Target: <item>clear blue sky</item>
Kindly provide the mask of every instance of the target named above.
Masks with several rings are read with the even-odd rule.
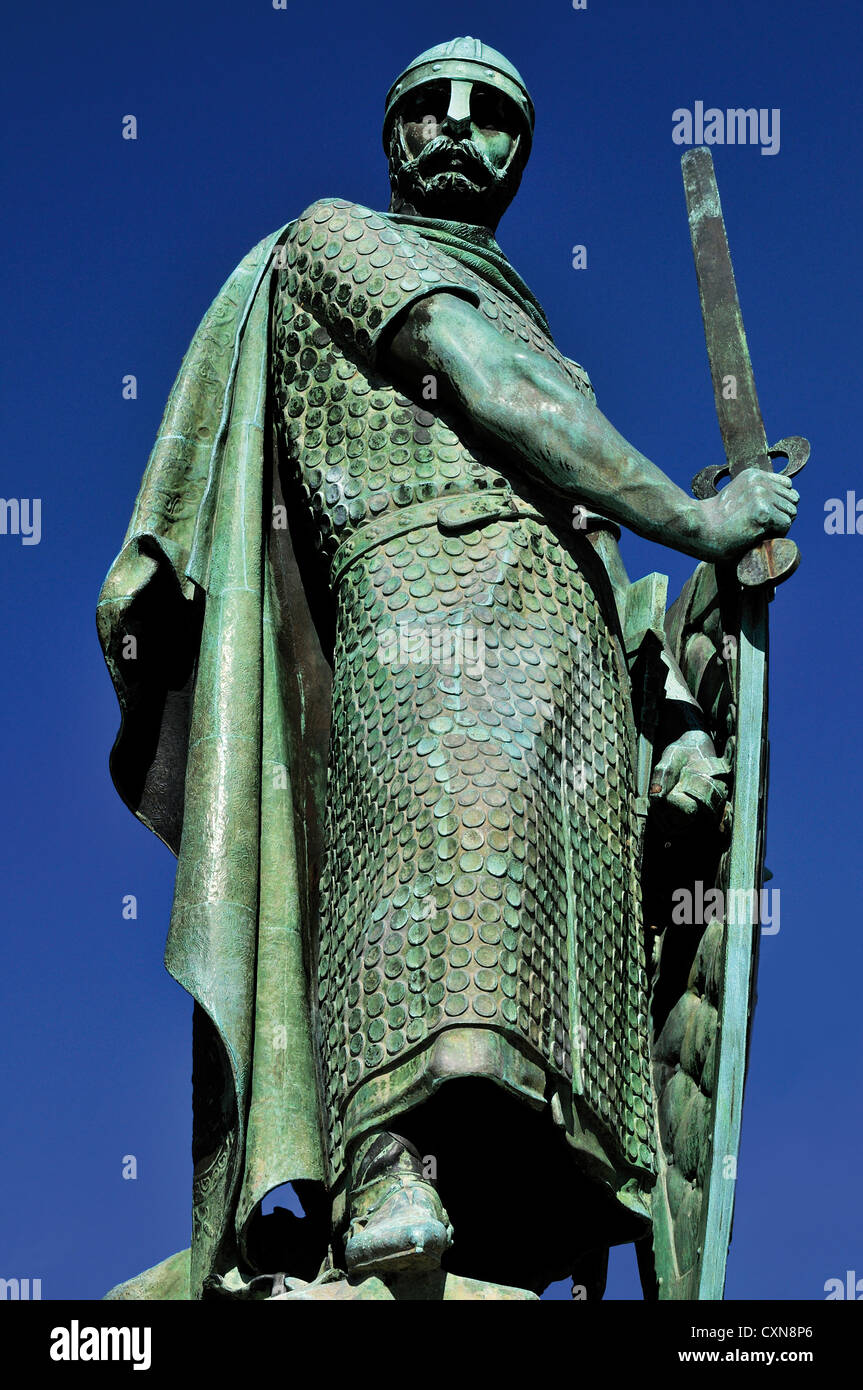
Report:
[[[379,134],[383,95],[403,65],[428,45],[467,31],[501,48],[523,72],[538,107],[534,157],[498,239],[547,310],[559,345],[591,372],[601,406],[621,431],[682,484],[720,456],[671,113],[694,104],[781,110],[781,149],[771,157],[749,146],[713,150],[768,435],[807,434],[813,443],[796,534],[804,564],[772,605],[772,769],[768,861],[781,895],[781,931],[764,942],[727,1291],[729,1298],[823,1299],[824,1280],[863,1268],[860,1185],[860,814],[861,810],[860,611],[863,535],[825,535],[825,501],[863,487],[858,436],[860,355],[859,13],[856,5],[737,0],[718,6],[590,0],[584,12],[563,0],[508,6],[477,0],[422,5],[333,3],[273,9],[271,0],[152,0],[146,5],[48,3],[6,9],[5,292],[7,324],[0,496],[42,498],[41,544],[0,535],[4,818],[0,845],[6,938],[2,975],[3,1043],[0,1276],[41,1277],[44,1297],[94,1297],[189,1242],[192,1004],[161,966],[175,862],[118,801],[106,765],[119,717],[93,627],[97,590],[121,540],[170,385],[195,326],[224,278],[258,239],[324,194],[386,206],[386,172]],[[693,562],[631,537],[624,548],[631,574],[665,569],[676,594]],[[613,1256],[609,1297],[638,1296],[631,1252]],[[120,398],[124,374],[138,376],[138,400]],[[121,139],[123,115],[138,117],[138,141]],[[138,921],[123,921],[121,899],[138,895]],[[123,1155],[138,1157],[138,1181],[121,1179]],[[588,247],[587,270],[570,266],[575,243]]]

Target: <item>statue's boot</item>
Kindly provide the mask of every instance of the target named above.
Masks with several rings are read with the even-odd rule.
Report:
[[[376,1131],[362,1139],[354,1153],[351,1166],[350,1195],[350,1221],[345,1248],[346,1267],[349,1275],[383,1274],[405,1270],[423,1272],[439,1267],[442,1256],[452,1243],[452,1228],[434,1185],[424,1176],[420,1154],[408,1141],[387,1131]]]

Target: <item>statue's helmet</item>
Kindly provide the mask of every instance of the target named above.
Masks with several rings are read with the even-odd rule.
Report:
[[[471,221],[479,219],[494,228],[516,192],[530,151],[534,126],[534,107],[523,80],[514,66],[496,50],[471,37],[460,37],[427,50],[414,59],[393,83],[386,97],[382,142],[388,158],[393,198],[391,211],[406,206],[438,216],[446,198],[450,200],[443,215]],[[399,115],[410,103],[409,98],[420,89],[450,83],[490,89],[506,108],[505,129],[512,138],[511,150],[503,164],[495,165],[473,143],[474,169],[482,165],[481,186],[466,187],[456,174],[447,191],[442,193],[441,178],[428,182],[424,176],[445,145],[453,143],[442,130],[441,144],[433,140],[422,150],[408,148]],[[463,113],[463,97],[453,99]]]
[[[521,116],[522,164],[526,162],[534,131],[534,106],[523,79],[512,63],[498,51],[477,39],[468,36],[457,38],[430,48],[415,58],[393,83],[386,97],[383,130],[384,149],[389,151],[393,119],[399,102],[408,92],[426,82],[449,79],[473,80],[494,87],[510,99]]]

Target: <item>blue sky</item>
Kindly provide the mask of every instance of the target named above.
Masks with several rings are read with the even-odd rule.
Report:
[[[189,1242],[192,1005],[161,965],[175,862],[118,801],[106,765],[119,717],[93,626],[97,591],[120,542],[171,383],[194,328],[226,275],[258,239],[325,194],[386,206],[386,170],[379,137],[383,95],[404,64],[426,46],[467,31],[502,49],[524,73],[538,109],[534,152],[516,203],[499,228],[499,241],[545,307],[561,349],[588,367],[602,408],[624,434],[682,484],[720,456],[671,113],[695,104],[781,110],[780,151],[724,146],[713,150],[765,422],[770,438],[801,432],[813,441],[795,533],[804,563],[772,605],[772,777],[767,860],[781,894],[781,930],[764,941],[727,1290],[729,1298],[823,1299],[825,1280],[863,1269],[859,1172],[860,1117],[860,584],[863,536],[825,534],[826,501],[863,489],[855,421],[860,409],[859,364],[859,16],[854,6],[731,0],[723,6],[590,0],[583,12],[560,0],[508,7],[472,0],[426,6],[272,5],[270,0],[61,5],[7,8],[4,294],[7,318],[0,495],[43,500],[40,544],[0,535],[4,817],[0,843],[6,936],[2,982],[4,1080],[0,1276],[42,1278],[44,1298],[92,1298]],[[675,594],[693,566],[689,559],[630,536],[623,551],[631,574],[665,570]],[[631,1251],[614,1253],[608,1297],[639,1296]],[[138,140],[120,138],[125,114],[138,117]],[[125,374],[137,375],[138,400],[121,399]],[[121,899],[138,896],[138,920],[123,920]],[[125,1154],[138,1157],[138,1180],[122,1180]],[[573,245],[587,247],[587,269],[572,269]]]

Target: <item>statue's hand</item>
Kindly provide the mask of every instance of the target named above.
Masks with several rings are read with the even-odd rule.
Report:
[[[714,496],[702,502],[704,526],[705,558],[712,560],[728,559],[753,546],[766,537],[785,536],[796,515],[799,495],[786,475],[749,467],[740,473]]]
[[[712,740],[707,733],[691,729],[665,748],[651,778],[650,791],[653,806],[664,822],[673,822],[683,816],[689,824],[698,815],[718,823],[728,797],[729,765],[717,756]]]

